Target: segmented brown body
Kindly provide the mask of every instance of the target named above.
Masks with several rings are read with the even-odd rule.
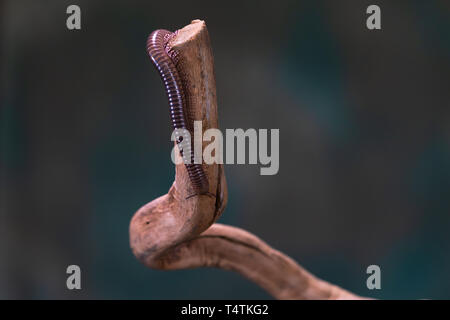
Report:
[[[190,179],[194,190],[198,194],[207,194],[209,188],[207,176],[201,164],[194,164],[194,158],[193,145],[191,139],[185,135],[183,136],[183,130],[189,130],[192,126],[187,116],[188,107],[186,101],[185,91],[178,71],[174,62],[169,54],[167,43],[169,38],[173,34],[169,31],[160,29],[152,32],[149,36],[147,42],[147,51],[151,59],[153,64],[157,69],[164,84],[169,103],[171,121],[175,132],[176,141],[178,145]]]

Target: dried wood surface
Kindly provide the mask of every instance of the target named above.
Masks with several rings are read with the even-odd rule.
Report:
[[[260,286],[277,299],[360,299],[362,298],[345,290],[315,277],[286,255],[272,248],[260,239],[248,232],[238,228],[215,223],[224,210],[227,202],[227,188],[223,165],[203,165],[209,178],[210,193],[217,197],[205,195],[190,197],[194,193],[184,164],[178,164],[176,168],[175,180],[168,193],[146,204],[135,213],[130,224],[130,243],[133,253],[142,263],[151,268],[170,270],[200,267],[216,267],[236,271]],[[169,43],[169,47],[177,53],[176,65],[181,75],[187,94],[190,120],[203,120],[203,132],[210,128],[218,128],[216,89],[213,57],[208,32],[204,21],[195,20],[190,24],[178,31]]]

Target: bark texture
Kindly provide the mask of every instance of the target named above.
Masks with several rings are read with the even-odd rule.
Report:
[[[236,271],[260,286],[277,299],[360,299],[362,298],[345,290],[315,277],[286,255],[272,248],[260,239],[248,232],[238,228],[215,223],[225,209],[227,201],[227,188],[223,165],[203,165],[208,177],[210,192],[215,198],[209,195],[192,196],[194,193],[184,164],[178,164],[176,168],[175,180],[168,193],[146,204],[135,213],[130,224],[130,245],[135,256],[148,267],[167,270],[202,267],[216,267]],[[188,114],[191,121],[202,120],[203,132],[210,128],[218,128],[216,89],[213,57],[208,32],[204,21],[194,19],[192,23],[181,29],[169,40],[169,47],[175,54],[175,62],[181,76],[187,95]],[[204,147],[210,142],[204,142]]]

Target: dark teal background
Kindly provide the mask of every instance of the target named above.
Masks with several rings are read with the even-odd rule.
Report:
[[[167,192],[174,178],[174,168],[170,161],[171,145],[168,108],[163,86],[145,51],[146,36],[156,28],[177,29],[197,18],[206,20],[215,58],[220,128],[280,128],[280,172],[274,176],[260,176],[257,165],[226,165],[230,203],[219,222],[248,229],[320,277],[362,295],[389,299],[450,298],[450,88],[450,6],[448,1],[282,1],[262,2],[170,1],[15,1],[1,3],[0,224],[0,298],[241,299],[270,298],[265,292],[237,274],[215,269],[204,269],[164,272],[147,269],[134,258],[128,244],[128,224],[134,212],[142,205]],[[82,291],[72,292],[65,288],[67,265],[78,264],[82,271]],[[66,27],[66,7],[72,3],[82,7],[82,31],[69,31]],[[382,290],[372,292],[366,288],[366,268],[373,263],[382,267]],[[370,31],[366,28],[366,7],[372,3],[381,6],[382,30]]]

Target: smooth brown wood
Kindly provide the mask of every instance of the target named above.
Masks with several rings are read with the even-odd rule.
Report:
[[[259,285],[277,299],[361,299],[358,296],[315,277],[287,256],[269,246],[257,237],[242,229],[215,223],[225,208],[227,200],[227,188],[223,165],[203,165],[209,180],[210,191],[216,198],[206,195],[190,197],[194,192],[191,186],[184,164],[178,164],[176,168],[175,181],[167,194],[146,204],[134,214],[130,224],[130,244],[133,252],[140,261],[151,268],[170,270],[201,267],[216,267],[236,271]],[[169,47],[176,52],[176,62],[186,90],[189,109],[189,117],[193,120],[202,120],[203,131],[210,128],[218,128],[217,104],[213,57],[208,32],[204,21],[194,20],[191,24],[178,31],[169,43]]]

